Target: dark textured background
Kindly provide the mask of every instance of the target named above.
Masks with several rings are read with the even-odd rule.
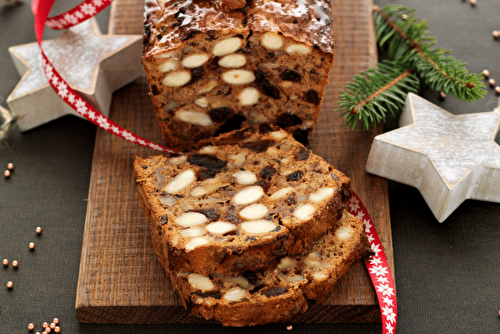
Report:
[[[96,325],[80,324],[75,320],[74,307],[95,131],[94,125],[76,117],[67,116],[22,134],[15,128],[8,138],[0,142],[0,172],[10,162],[15,163],[15,171],[9,180],[0,177],[0,257],[19,261],[19,269],[0,267],[0,332],[5,333],[27,333],[27,323],[34,322],[40,330],[41,323],[59,317],[63,333],[183,333],[187,332],[206,333],[216,332],[225,333],[286,332],[284,324],[240,329],[224,328],[220,326],[178,325]],[[500,333],[500,328],[500,204],[469,200],[464,203],[441,225],[437,222],[416,189],[389,180],[389,194],[394,248],[398,309],[397,333]],[[500,85],[500,41],[492,38],[492,30],[500,30],[500,2],[496,0],[479,0],[475,8],[463,0],[375,0],[376,5],[400,4],[417,9],[417,16],[429,21],[431,31],[437,38],[439,46],[453,50],[452,55],[467,62],[469,71],[478,73],[487,68]],[[30,3],[7,5],[0,3],[0,106],[7,107],[5,100],[20,79],[6,49],[11,46],[35,41]],[[436,92],[422,90],[421,95],[454,114],[490,111],[498,106],[499,98],[490,87],[485,99],[471,104],[448,97],[442,102]],[[382,333],[381,324],[294,324],[294,333]],[[59,13],[76,5],[80,0],[57,1],[52,13]],[[104,33],[107,25],[108,10],[97,17]],[[397,120],[393,119],[386,124],[387,129],[395,128]],[[36,251],[30,252],[27,245],[32,241],[36,243]],[[7,291],[5,283],[11,279],[15,288]],[[36,235],[35,226],[42,226],[44,230],[41,236]],[[48,30],[45,39],[58,35]]]

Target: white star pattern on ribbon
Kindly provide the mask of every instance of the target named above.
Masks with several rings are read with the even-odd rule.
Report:
[[[363,220],[365,224],[367,236],[370,241],[372,250],[376,253],[364,261],[366,265],[374,286],[379,302],[381,310],[383,334],[394,334],[397,317],[397,312],[395,292],[391,274],[377,233],[374,224],[364,206],[354,193],[350,200],[349,206],[351,214],[367,218]]]

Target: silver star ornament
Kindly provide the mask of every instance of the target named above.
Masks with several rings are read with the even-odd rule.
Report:
[[[375,137],[367,160],[366,171],[417,188],[420,192],[437,220],[442,223],[466,198],[500,203],[500,146],[494,141],[500,126],[500,109],[489,112],[461,115],[456,116],[420,97],[410,92],[400,119],[400,128]]]
[[[138,35],[102,35],[94,17],[69,29],[56,38],[42,42],[43,50],[54,67],[75,91],[102,113],[108,116],[113,92],[124,86],[143,75],[143,70],[141,62],[142,48],[142,37]],[[19,115],[18,125],[22,131],[26,131],[68,114],[80,115],[76,112],[61,99],[49,84],[42,67],[42,59],[39,46],[36,42],[17,46],[10,47],[9,52],[15,66],[22,78],[9,96],[7,102],[13,115]]]

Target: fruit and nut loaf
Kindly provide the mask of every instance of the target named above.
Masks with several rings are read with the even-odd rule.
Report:
[[[205,275],[215,273],[232,274],[265,268],[271,259],[298,254],[310,243],[318,239],[334,226],[351,194],[349,178],[293,139],[291,135],[284,131],[261,126],[258,132],[247,129],[237,130],[200,143],[203,147],[189,154],[170,158],[159,156],[146,159],[136,158],[135,167],[139,196],[150,219],[155,227],[153,232],[161,235],[165,252],[164,257],[168,259],[170,270],[178,272],[196,272]]]
[[[288,319],[307,310],[309,301],[322,302],[354,262],[371,253],[370,245],[365,232],[365,226],[360,220],[345,211],[342,217],[328,233],[309,245],[298,256],[287,256],[271,261],[266,268],[258,271],[248,271],[235,276],[219,274],[206,275],[190,272],[167,271],[173,286],[185,306],[192,314],[208,319],[214,319],[228,326],[242,326],[264,324]]]
[[[256,124],[266,122],[280,127],[293,134],[296,139],[305,143],[316,122],[333,60],[334,48],[330,0],[171,0],[146,0],[143,66],[148,78],[153,105],[167,146],[183,151],[192,150],[197,141]]]

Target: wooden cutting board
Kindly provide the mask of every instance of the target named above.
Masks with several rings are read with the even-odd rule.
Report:
[[[90,323],[208,323],[203,320],[188,315],[180,303],[155,256],[149,234],[149,224],[139,205],[134,187],[133,162],[137,156],[145,157],[159,153],[130,143],[99,129],[96,138],[76,300],[76,316],[78,321]],[[352,178],[352,186],[365,204],[375,223],[393,273],[393,255],[387,185],[385,179],[367,174],[364,170],[373,137],[381,132],[380,128],[370,131],[352,131],[343,127],[343,122],[338,113],[333,113],[340,90],[357,72],[375,66],[377,58],[371,11],[373,0],[332,0],[335,29],[336,55],[318,124],[312,136],[310,148]],[[340,322],[380,322],[380,314],[375,293],[364,264],[360,262],[353,267],[323,304],[313,306],[304,314],[297,317],[293,322],[301,323]],[[158,143],[162,143],[161,131],[157,123],[148,92],[145,76],[115,93],[109,118],[132,132]],[[112,5],[109,32],[115,34],[143,34],[143,0],[115,0]]]

